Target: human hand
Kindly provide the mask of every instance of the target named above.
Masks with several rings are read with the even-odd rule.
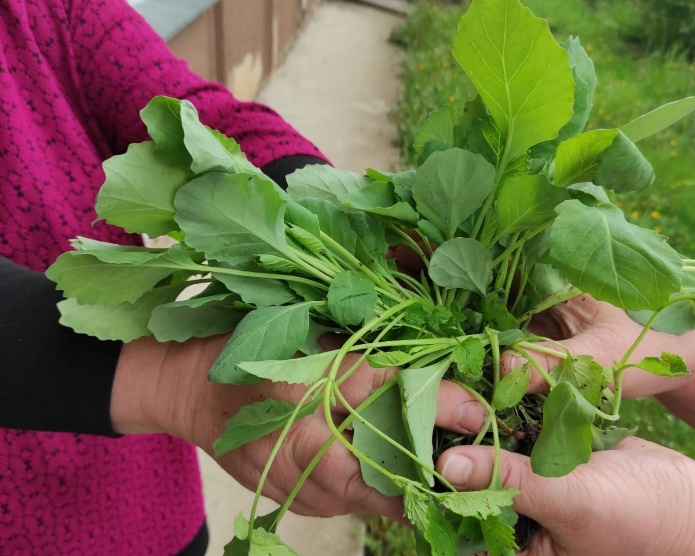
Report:
[[[119,432],[165,432],[185,439],[212,453],[212,444],[224,430],[224,422],[244,405],[269,398],[296,403],[306,390],[303,386],[284,383],[266,382],[243,386],[217,384],[207,381],[207,373],[223,346],[226,338],[214,337],[182,343],[158,343],[150,339],[142,339],[124,346],[112,398],[112,421]],[[362,482],[359,463],[342,444],[335,442],[309,477],[291,508],[295,513],[318,516],[327,516],[351,513],[381,514],[394,519],[402,519],[402,499],[385,497]],[[264,495],[279,502],[284,501],[309,463],[331,434],[321,409],[316,413],[295,423],[275,460],[264,486]],[[485,417],[485,411],[467,392],[450,382],[444,382],[439,393],[437,425],[459,433],[473,432],[481,426]],[[279,433],[274,433],[240,447],[217,459],[218,463],[243,485],[255,490]],[[355,406],[391,377],[391,371],[371,368],[364,364],[340,386],[349,404]],[[341,422],[348,414],[344,408],[336,406],[333,411],[334,422]],[[350,355],[343,366],[348,368],[358,355]]]
[[[529,329],[536,334],[557,340],[574,355],[591,354],[599,364],[606,366],[623,357],[642,331],[643,326],[632,320],[625,311],[604,302],[599,302],[587,295],[583,295],[551,308],[533,319]],[[660,356],[663,351],[681,355],[690,367],[695,366],[694,331],[680,336],[650,330],[628,360],[634,362],[649,356]],[[674,378],[657,376],[634,368],[625,371],[623,382],[623,396],[628,397],[640,397],[650,395],[662,394],[692,386],[694,381],[689,377]],[[507,373],[525,362],[524,358],[512,352],[507,352],[502,359],[502,374]],[[539,373],[533,371],[529,387],[530,392],[547,392],[548,386]],[[561,361],[555,357],[538,351],[533,357],[548,371]],[[540,345],[557,350],[556,344],[541,341]]]
[[[514,501],[513,509],[539,523],[541,528],[534,535],[528,548],[519,554],[526,556],[683,556],[695,554],[695,529],[692,516],[695,511],[695,462],[680,453],[631,436],[622,441],[615,449],[594,453],[588,463],[577,467],[571,474],[557,478],[545,478],[532,473],[529,458],[515,453],[501,452],[500,474],[504,487],[521,491]],[[451,448],[443,454],[436,467],[458,490],[477,490],[487,488],[491,480],[494,457],[494,448],[479,446]]]

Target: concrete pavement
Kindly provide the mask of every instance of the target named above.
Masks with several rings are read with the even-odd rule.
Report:
[[[397,170],[400,153],[394,145],[398,134],[391,118],[391,110],[398,96],[400,58],[397,49],[388,42],[391,30],[401,22],[400,16],[359,3],[324,0],[317,8],[286,58],[262,89],[258,100],[272,107],[323,151],[336,167],[362,172],[367,166],[385,170]],[[363,549],[359,537],[364,528],[362,520],[352,515],[326,519],[301,517],[290,513],[281,523],[279,532],[282,538],[302,556],[361,556]],[[247,516],[254,496],[224,473],[210,457],[201,452],[201,459],[211,541],[207,556],[222,556],[224,545],[232,538],[234,517],[241,511]],[[265,499],[261,511],[271,511],[276,505]]]

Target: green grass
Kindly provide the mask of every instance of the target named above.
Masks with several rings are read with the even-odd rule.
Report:
[[[536,15],[546,19],[559,42],[571,35],[578,36],[594,63],[598,79],[593,112],[588,127],[594,129],[620,126],[662,104],[695,94],[695,64],[675,53],[648,53],[622,38],[627,30],[639,24],[630,0],[564,0],[561,4],[554,0],[523,0]],[[475,91],[449,53],[458,21],[465,11],[465,5],[454,6],[433,0],[418,0],[405,25],[393,32],[393,40],[404,48],[403,90],[397,113],[404,166],[412,166],[416,158],[411,147],[415,130],[430,112],[448,104],[458,106],[475,95]],[[615,201],[629,219],[638,225],[654,229],[667,236],[674,247],[687,255],[695,256],[695,237],[692,212],[695,205],[695,115],[658,135],[640,142],[639,147],[655,169],[656,181],[649,189],[623,196]],[[622,409],[623,425],[637,427],[639,436],[675,449],[695,458],[695,430],[677,419],[654,399],[625,400]],[[409,529],[378,517],[368,520],[369,537],[366,546],[372,556],[407,556],[416,553]]]

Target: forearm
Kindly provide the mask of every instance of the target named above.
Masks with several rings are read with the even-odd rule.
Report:
[[[0,427],[28,430],[63,431],[114,436],[108,412],[113,378],[121,347],[119,342],[104,342],[75,332],[59,324],[59,313],[55,305],[61,298],[54,285],[43,274],[26,269],[0,257],[0,405]]]

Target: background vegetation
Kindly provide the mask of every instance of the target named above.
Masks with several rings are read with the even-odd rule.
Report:
[[[684,0],[563,0],[562,5],[550,0],[523,0],[535,15],[546,19],[559,42],[571,35],[578,36],[594,63],[598,79],[589,129],[617,127],[665,103],[695,94],[695,1]],[[458,21],[468,2],[453,3],[442,0],[416,0],[414,9],[403,26],[395,31],[392,38],[404,50],[403,90],[397,113],[404,166],[415,164],[412,142],[414,132],[427,114],[447,104],[459,106],[474,95],[473,88],[449,52]],[[639,147],[655,168],[656,181],[649,189],[622,196],[619,203],[628,218],[640,226],[648,227],[667,235],[671,244],[686,255],[695,256],[695,123],[695,117],[691,117],[656,136],[640,142]],[[672,415],[653,399],[625,401],[622,410],[624,425],[638,427],[638,435],[695,457],[695,431]],[[410,530],[381,518],[371,518],[369,522],[368,551],[374,556],[406,556],[415,552]]]

